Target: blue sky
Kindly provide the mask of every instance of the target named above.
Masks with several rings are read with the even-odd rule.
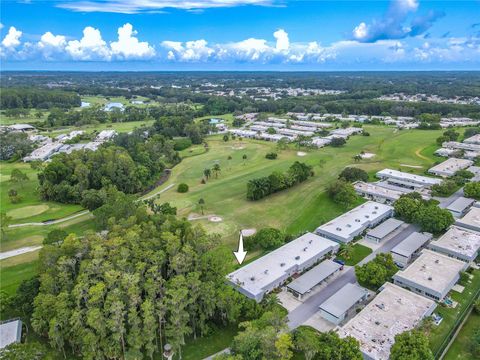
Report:
[[[480,1],[424,1],[420,0],[352,1],[224,0],[32,0],[27,1],[3,0],[1,4],[0,52],[2,69],[61,70],[359,70],[453,70],[480,69]]]

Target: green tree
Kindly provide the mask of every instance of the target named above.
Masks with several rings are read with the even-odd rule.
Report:
[[[395,264],[391,254],[380,253],[371,261],[361,266],[356,265],[355,271],[358,281],[362,285],[375,290],[391,279],[391,277],[399,270]]]
[[[294,332],[294,341],[295,349],[300,352],[305,356],[305,360],[313,360],[315,356],[319,351],[319,346],[320,346],[317,334],[317,332],[311,328],[303,326],[299,328]]]
[[[393,360],[403,360],[407,359],[412,360],[433,360],[434,358],[433,354],[430,348],[428,338],[421,332],[417,330],[411,330],[399,334],[395,336],[395,342],[391,348],[390,359]]]
[[[476,199],[476,200],[480,200],[480,182],[469,182],[471,183],[467,183],[464,187],[464,193],[466,197]]]
[[[185,193],[189,191],[189,189],[188,185],[184,183],[180,183],[177,188],[177,192],[181,193]]]
[[[253,236],[251,242],[249,239],[249,243],[252,242],[256,245],[265,250],[269,250],[274,249],[284,244],[285,240],[285,234],[279,230],[274,228],[262,228]]]
[[[204,215],[204,210],[205,200],[202,198],[201,197],[198,201],[198,203],[201,209],[202,215]]]
[[[480,327],[478,327],[473,331],[473,335],[469,341],[468,345],[468,349],[472,356],[476,359],[480,357]]]
[[[356,199],[357,199],[357,195],[353,187],[353,185],[343,180],[338,180],[328,187],[328,191],[329,195],[335,202],[344,206],[348,207],[355,203]]]
[[[331,146],[336,147],[340,147],[346,144],[346,140],[344,138],[340,137],[333,137],[330,143]]]
[[[10,182],[17,184],[18,184],[21,186],[29,179],[27,175],[19,169],[16,168],[12,170],[10,177]]]
[[[278,335],[278,337],[275,342],[275,346],[277,358],[280,360],[290,360],[293,356],[292,347],[293,349],[293,342],[291,336],[287,333],[283,333]]]
[[[26,360],[24,359],[33,360],[40,360],[44,359],[47,353],[47,349],[41,344],[37,342],[27,342],[25,343],[15,343],[11,344],[0,350],[0,357],[5,360]]]
[[[207,168],[208,169],[204,169],[203,172],[204,175],[207,180],[210,178],[211,174],[211,170]]]
[[[215,163],[212,169],[212,170],[215,175],[216,178],[218,178],[218,174],[221,172],[221,168],[219,163]]]
[[[342,179],[349,182],[362,181],[367,182],[368,180],[368,176],[367,172],[362,169],[355,167],[347,167],[342,170],[342,171],[339,176],[339,179]]]
[[[61,229],[54,229],[49,232],[43,241],[44,246],[45,245],[49,245],[58,244],[62,242],[68,235],[69,234],[65,231]]]

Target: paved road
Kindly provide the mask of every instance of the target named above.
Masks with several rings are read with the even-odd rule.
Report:
[[[317,312],[320,305],[326,300],[334,294],[341,288],[348,283],[355,283],[356,281],[354,267],[345,270],[345,273],[334,280],[323,289],[310,297],[301,305],[288,314],[288,325],[291,330],[301,325]],[[376,254],[389,252],[394,247],[412,233],[419,230],[418,226],[409,224],[400,232],[388,240],[380,247],[360,262],[359,265],[362,265],[370,261],[375,258]]]
[[[8,259],[8,258],[27,253],[31,252],[36,251],[42,248],[42,246],[28,246],[30,247],[25,247],[9,251],[3,252],[0,253],[0,260]]]

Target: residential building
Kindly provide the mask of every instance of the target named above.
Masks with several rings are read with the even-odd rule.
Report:
[[[471,144],[475,144],[480,145],[480,134],[476,134],[471,137],[468,138],[463,141],[464,143]]]
[[[368,231],[365,237],[366,239],[374,242],[379,243],[389,235],[396,231],[398,228],[404,224],[404,222],[400,220],[394,218],[390,218],[380,224],[374,228]]]
[[[474,206],[461,218],[456,220],[455,225],[468,229],[475,231],[480,232],[480,208],[475,206]]]
[[[458,218],[464,216],[473,205],[475,202],[475,200],[468,198],[463,197],[459,197],[449,205],[445,208],[448,210],[452,213],[452,215]]]
[[[336,218],[329,222],[317,228],[315,232],[320,235],[332,240],[342,243],[347,243],[351,241],[357,236],[361,235],[366,229],[373,227],[392,216],[394,210],[392,206],[371,201],[369,201],[361,205]]]
[[[30,132],[36,130],[34,126],[27,124],[15,124],[8,126],[7,129],[12,132]]]
[[[395,262],[398,266],[402,268],[406,267],[413,257],[421,251],[424,247],[432,238],[432,234],[424,232],[425,233],[414,232],[407,237],[393,248],[390,251],[393,258]]]
[[[299,299],[302,299],[307,293],[311,292],[312,288],[324,282],[332,276],[342,268],[340,264],[328,259],[326,259],[291,282],[286,286],[288,291],[292,293],[293,295]]]
[[[473,165],[473,161],[465,159],[454,158],[452,157],[433,167],[428,170],[429,173],[439,176],[444,177],[449,177],[454,175],[457,171],[465,169]]]
[[[359,341],[361,350],[366,360],[388,360],[390,356],[390,350],[395,341],[394,339],[396,335],[414,328],[420,323],[423,318],[430,316],[433,312],[436,306],[435,302],[393,284],[387,282],[383,286],[379,294],[367,305],[358,314],[339,330],[339,336],[344,337],[351,336],[355,338]]]
[[[354,188],[357,194],[367,199],[382,203],[391,204],[397,200],[402,195],[406,193],[405,191],[401,191],[397,189],[382,186],[377,183],[367,183],[362,181],[358,181],[353,183]]]
[[[323,318],[337,325],[341,323],[348,315],[350,310],[357,304],[365,300],[369,295],[368,291],[357,284],[348,283],[319,306],[320,313]]]
[[[254,299],[258,302],[262,300],[263,296],[279,286],[283,285],[290,276],[300,273],[314,265],[325,257],[338,251],[339,244],[320,236],[311,233],[307,233],[254,261],[227,275],[227,280],[240,292],[250,298]]]
[[[389,184],[414,190],[420,190],[425,188],[429,188],[436,184],[440,184],[441,180],[439,179],[408,173],[390,169],[385,169],[376,173],[377,177],[385,181]]]
[[[443,148],[452,149],[464,150],[471,151],[480,151],[480,145],[476,144],[468,143],[464,143],[453,141],[449,141],[447,142],[443,142],[442,145]]]
[[[393,277],[394,284],[403,287],[428,298],[438,301],[443,299],[457,282],[460,277],[460,272],[464,271],[467,265],[465,262],[455,259],[431,250],[425,249],[416,260],[403,270],[398,271]]]
[[[465,229],[460,228],[452,225],[449,230],[437,240],[430,243],[428,247],[432,250],[463,261],[468,262],[474,261],[478,255],[480,247],[480,233]]]
[[[22,330],[22,320],[8,320],[0,323],[0,349],[2,349],[9,345],[13,343],[17,343],[21,342]]]

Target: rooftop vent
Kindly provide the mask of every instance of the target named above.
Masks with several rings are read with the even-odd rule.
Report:
[[[300,258],[300,256],[296,256],[295,259],[295,260],[299,260]]]
[[[268,274],[268,270],[267,268],[264,272],[264,274]]]
[[[309,247],[305,247],[304,249],[303,247],[303,251],[306,252],[308,248]]]
[[[439,263],[439,259],[436,259],[435,262],[437,265]]]
[[[253,275],[250,279],[251,281],[255,281],[255,277]]]
[[[373,211],[372,214],[377,214],[377,211]]]
[[[343,229],[339,227],[336,228],[337,231],[341,231]]]
[[[374,209],[378,209],[378,206],[375,206]]]
[[[432,277],[430,275],[428,278],[429,281],[432,281]]]
[[[312,240],[309,240],[309,244],[312,244]]]
[[[280,265],[282,267],[284,267],[286,265],[283,261]]]
[[[347,224],[347,227],[350,228],[353,226],[351,224]]]
[[[369,219],[367,218],[371,217],[369,215],[365,215],[365,218]]]
[[[362,220],[358,219],[355,219],[355,222],[360,222]]]

